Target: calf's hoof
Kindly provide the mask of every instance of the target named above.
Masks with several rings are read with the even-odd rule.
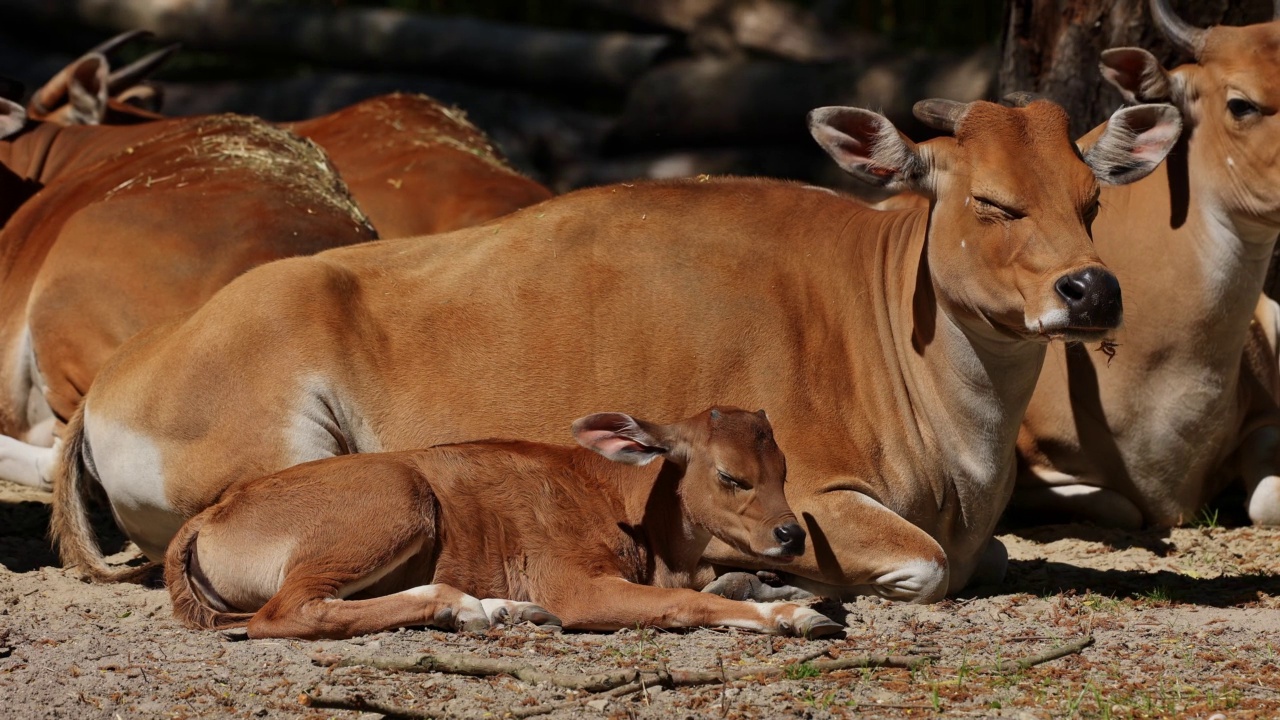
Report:
[[[510,625],[526,622],[539,626],[562,626],[561,620],[544,608],[533,603],[495,599],[487,599],[481,601],[489,621],[491,625],[505,624]]]
[[[810,610],[812,614],[801,618],[795,627],[796,635],[809,639],[816,639],[826,637],[843,632],[847,628],[842,624],[838,623],[823,615]]]

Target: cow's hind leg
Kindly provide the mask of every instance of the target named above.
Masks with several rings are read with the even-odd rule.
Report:
[[[1017,521],[1031,520],[1044,523],[1087,522],[1103,527],[1132,530],[1140,529],[1144,523],[1143,511],[1125,496],[1112,489],[1081,483],[1054,485],[1030,485],[1017,487],[1005,515]]]
[[[1249,516],[1254,525],[1273,526],[1280,525],[1280,441],[1280,427],[1268,424],[1255,429],[1245,437],[1237,451],[1240,473],[1248,493],[1247,506]]]

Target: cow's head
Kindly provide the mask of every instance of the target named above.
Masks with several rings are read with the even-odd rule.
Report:
[[[1099,186],[1130,183],[1152,172],[1176,142],[1181,124],[1176,109],[1163,104],[1121,109],[1093,145],[1079,149],[1070,137],[1065,111],[1043,99],[1015,108],[986,102],[962,103],[930,99],[916,105],[915,114],[924,122],[953,134],[917,145],[901,135],[885,117],[866,110],[844,107],[819,108],[810,114],[811,133],[840,166],[860,180],[894,191],[912,190],[931,199],[927,260],[940,304],[969,325],[987,326],[1008,337],[1086,339],[1102,338],[1121,324],[1122,308],[1119,284],[1094,253],[1089,227],[1098,210]]]
[[[806,535],[789,506],[783,492],[787,465],[763,410],[754,413],[732,408],[712,408],[690,419],[670,425],[657,425],[620,413],[601,413],[582,418],[573,423],[573,432],[579,443],[614,461],[642,465],[662,456],[683,471],[679,487],[683,513],[692,523],[739,550],[778,561],[787,561],[803,552]]]
[[[1127,102],[1168,102],[1181,109],[1194,141],[1188,163],[1200,189],[1214,194],[1225,211],[1259,219],[1272,229],[1280,225],[1280,85],[1280,21],[1240,27],[1219,26],[1207,29],[1193,27],[1176,16],[1165,0],[1152,0],[1151,7],[1154,23],[1176,48],[1195,60],[1168,72],[1149,52],[1136,48],[1117,48],[1103,52],[1101,66],[1104,77],[1121,91]]]
[[[156,71],[180,48],[180,44],[173,44],[149,54],[124,67],[111,71],[110,55],[127,44],[152,36],[149,32],[136,30],[120,34],[95,47],[68,65],[32,94],[27,110],[30,119],[64,125],[87,125],[100,124],[109,120],[119,123],[160,119],[151,110],[149,103],[158,103],[160,95],[157,89],[144,83],[145,79]],[[112,113],[113,109],[126,111],[124,118]]]

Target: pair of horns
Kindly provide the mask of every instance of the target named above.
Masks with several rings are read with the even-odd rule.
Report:
[[[94,59],[105,64],[109,54],[130,42],[152,37],[152,33],[144,30],[134,30],[117,35],[94,47],[77,60],[64,68],[34,93],[32,99],[33,106],[43,113],[49,113],[58,106],[66,95],[71,80],[81,63]],[[109,74],[107,80],[107,95],[113,96],[139,83],[152,73],[180,48],[180,43],[175,43],[149,54],[124,67]]]
[[[968,103],[942,99],[928,99],[917,102],[913,107],[913,113],[917,119],[934,129],[953,133],[969,107]],[[1024,107],[1037,100],[1042,99],[1039,95],[1030,92],[1018,91],[1003,96],[1002,103],[1011,107]]]

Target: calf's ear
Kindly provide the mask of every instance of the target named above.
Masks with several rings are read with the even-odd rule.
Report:
[[[669,451],[659,437],[660,431],[658,427],[623,413],[598,413],[575,420],[571,429],[578,443],[614,461],[634,465],[645,465]]]
[[[917,152],[915,144],[901,135],[889,120],[879,114],[859,108],[836,106],[816,108],[808,114],[809,129],[816,141],[846,172],[867,185],[892,192],[906,190],[927,191],[928,164]]]
[[[27,117],[25,108],[16,102],[0,96],[0,139],[18,132],[25,126]]]
[[[1182,128],[1181,113],[1174,106],[1166,104],[1149,104],[1122,108],[1112,115],[1105,129],[1090,146],[1080,148],[1085,162],[1090,166],[1099,182],[1104,185],[1122,185],[1131,183],[1146,177],[1161,163],[1176,144]]]

